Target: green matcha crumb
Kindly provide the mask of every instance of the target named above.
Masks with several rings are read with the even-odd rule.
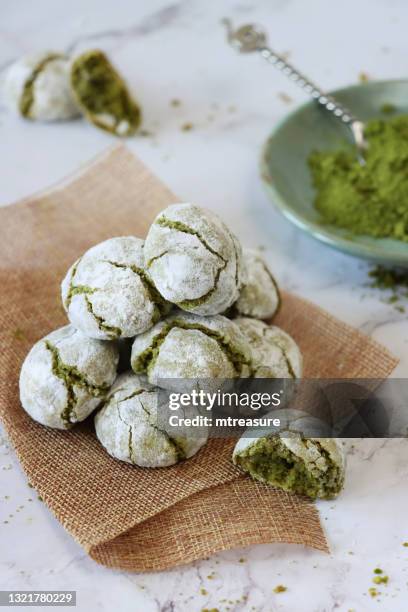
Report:
[[[26,336],[25,331],[18,327],[14,329],[12,333],[14,339],[18,341],[22,341],[26,339]]]
[[[283,585],[279,584],[273,590],[273,592],[277,594],[280,593],[287,591],[287,587]]]
[[[181,106],[181,100],[175,98],[170,101],[170,105],[173,107],[177,107]]]
[[[368,592],[372,598],[374,598],[380,595],[380,593],[376,588],[372,587],[371,586],[368,590]]]
[[[389,103],[385,103],[381,106],[380,111],[384,114],[392,114],[397,111],[396,107],[393,104]]]
[[[389,578],[389,577],[385,575],[383,576],[375,576],[372,581],[375,584],[388,584]]]
[[[388,289],[404,288],[408,290],[408,272],[404,270],[389,268],[379,265],[369,272],[369,277],[372,279],[371,288]]]
[[[383,572],[383,570],[377,567],[378,568],[376,568],[373,570],[375,574],[382,574]]]
[[[389,268],[379,265],[370,270],[368,274],[370,281],[368,286],[371,288],[378,289],[385,292],[389,295],[382,300],[386,303],[394,305],[395,310],[399,312],[404,313],[406,310],[405,306],[400,301],[408,299],[408,273],[404,270],[396,268]]]
[[[192,123],[190,122],[185,122],[181,127],[181,131],[187,132],[193,130],[194,127]]]
[[[212,608],[210,609],[206,608],[201,610],[203,611],[201,612],[219,612],[219,609],[217,608]]]
[[[200,588],[200,591],[201,595],[205,596],[208,595],[208,591],[204,588],[202,588],[204,587]]]
[[[279,94],[278,92],[278,98],[283,102],[286,104],[290,104],[293,102],[293,98],[284,92],[280,92]]]
[[[238,562],[241,563],[245,563],[246,561],[246,559],[244,558],[240,558]]]
[[[405,547],[408,547],[408,542],[403,542],[403,544],[401,544]]]
[[[358,76],[358,78],[361,83],[365,83],[369,81],[370,79],[369,75],[366,72],[362,71],[361,71]]]
[[[42,502],[44,501],[42,497],[39,495],[38,494],[37,499]]]
[[[408,175],[406,171],[406,161],[408,157],[408,115],[388,119],[374,119],[366,123],[365,136],[369,145],[365,154],[365,165],[361,165],[357,159],[354,147],[348,146],[338,150],[312,152],[308,160],[316,195],[314,203],[316,210],[321,214],[321,222],[347,230],[354,235],[365,235],[377,238],[389,238],[408,243]]]

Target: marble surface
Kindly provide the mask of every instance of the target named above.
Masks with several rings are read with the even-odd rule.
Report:
[[[284,52],[323,87],[330,88],[356,82],[362,72],[372,78],[406,77],[407,73],[406,3],[401,0],[345,0],[341,3],[297,0],[187,0],[136,2],[129,0],[72,0],[66,3],[37,0],[35,6],[13,0],[3,0],[0,30],[0,71],[23,53],[48,47],[72,51],[98,46],[109,52],[136,91],[145,111],[145,135],[128,140],[128,146],[184,200],[194,201],[219,211],[246,245],[262,248],[281,285],[317,303],[389,347],[401,360],[395,374],[404,377],[408,374],[408,315],[398,311],[381,292],[367,287],[367,264],[328,249],[296,230],[272,208],[259,182],[258,167],[259,148],[275,123],[305,97],[283,77],[254,57],[239,57],[226,46],[220,19],[228,15],[236,22],[256,21],[266,26],[276,49]],[[351,442],[346,488],[337,501],[318,504],[332,552],[329,556],[292,545],[264,545],[225,553],[167,573],[139,575],[107,570],[90,560],[53,517],[28,484],[3,433],[0,439],[0,589],[76,589],[79,610],[167,611],[195,612],[203,609],[308,612],[382,610],[394,612],[408,610],[408,542],[407,509],[408,443],[404,440]],[[6,204],[52,184],[113,143],[112,138],[81,121],[57,125],[30,124],[11,115],[0,106],[1,204]],[[389,584],[378,586],[379,596],[372,598],[368,592],[377,565],[389,576]],[[272,591],[280,583],[288,588],[278,595]]]

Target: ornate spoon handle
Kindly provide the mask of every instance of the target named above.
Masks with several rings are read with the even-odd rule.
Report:
[[[262,29],[255,25],[250,24],[242,26],[236,30],[233,30],[230,21],[226,19],[223,21],[227,28],[228,38],[229,43],[237,50],[241,53],[246,53],[257,52],[266,60],[273,65],[313,98],[326,110],[331,113],[338,119],[342,121],[351,131],[358,151],[360,161],[364,161],[362,155],[367,146],[364,136],[364,124],[351,114],[351,112],[331,96],[326,94],[303,74],[297,70],[280,55],[273,51],[267,44],[267,38],[265,33]]]

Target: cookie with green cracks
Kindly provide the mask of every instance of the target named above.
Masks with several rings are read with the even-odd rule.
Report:
[[[182,203],[169,206],[158,215],[151,226],[147,235],[145,245],[146,267],[157,289],[165,299],[177,305],[180,309],[200,315],[207,316],[225,312],[238,298],[244,279],[244,269],[242,263],[242,250],[236,238],[219,217],[210,211],[190,203]]]
[[[252,349],[253,361],[253,376],[263,378],[287,378],[296,379],[302,377],[303,365],[302,353],[293,338],[283,330],[276,326],[269,325],[261,321],[246,317],[240,317],[233,320],[245,336]]]
[[[180,390],[180,380],[185,379],[189,381],[198,379],[210,381],[214,379],[229,379],[249,376],[252,370],[252,353],[246,338],[234,322],[221,315],[206,317],[184,313],[179,311],[161,321],[148,331],[136,337],[132,346],[131,367],[138,374],[146,374],[150,383],[166,388]]]
[[[152,327],[169,308],[155,288],[144,267],[143,240],[132,236],[110,238],[91,248],[72,265],[62,283],[61,289],[63,305],[71,323],[91,338],[106,340],[132,337]]]
[[[263,257],[257,251],[250,249],[243,249],[243,264],[246,270],[246,279],[243,286],[240,291],[239,297],[232,308],[232,315],[235,316],[253,317],[257,319],[271,319],[277,312],[279,308],[281,299],[279,289],[277,284]]]
[[[37,342],[32,348],[25,359],[21,370],[19,385],[22,406],[33,419],[45,426],[60,429],[69,429],[76,423],[83,420],[101,404],[115,379],[119,355],[116,344],[103,342],[86,337],[72,326],[68,325],[49,334]]]
[[[158,389],[148,383],[145,377],[140,377],[131,372],[127,372],[118,377],[109,394],[104,405],[95,417],[95,423],[96,435],[108,453],[116,459],[142,467],[151,468],[157,468],[170,466],[193,456],[206,443],[208,435],[207,427],[194,428],[194,432],[179,429],[172,431],[170,427],[165,428],[158,418],[158,411],[160,407],[158,401]]]
[[[10,108],[27,119],[42,121],[54,121],[71,119],[81,114],[70,87],[70,62],[69,58],[57,52],[42,52],[25,56],[13,63],[6,71],[3,84],[5,100]]]
[[[267,431],[263,431],[257,436],[245,434],[238,442],[233,452],[233,462],[253,478],[289,492],[304,495],[310,498],[333,499],[338,495],[344,485],[345,461],[344,452],[338,440],[333,438],[302,438],[299,434],[268,435]]]
[[[125,82],[105,54],[99,50],[88,50],[75,58],[72,63],[70,77],[71,87],[77,103],[88,120],[96,126],[115,135],[124,137],[133,135],[141,123],[141,108],[130,92]]]

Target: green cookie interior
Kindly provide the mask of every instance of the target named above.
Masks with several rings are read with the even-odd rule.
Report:
[[[306,466],[304,461],[298,457],[288,448],[284,445],[279,437],[264,437],[257,440],[244,450],[235,455],[234,462],[256,479],[287,491],[307,496],[311,498],[334,499],[341,489],[343,484],[343,474],[342,469],[331,461],[328,453],[316,440],[312,442],[318,446],[321,453],[327,460],[328,468],[325,472],[315,469],[313,475]]]
[[[98,50],[91,50],[82,54],[73,62],[71,70],[71,85],[77,101],[87,117],[93,124],[102,129],[120,136],[131,136],[139,126],[141,121],[141,109],[131,95],[124,81],[104,53]]]

